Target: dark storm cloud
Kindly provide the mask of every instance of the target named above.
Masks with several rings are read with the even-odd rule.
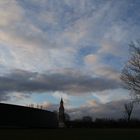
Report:
[[[15,71],[3,76],[0,76],[0,91],[3,92],[11,92],[15,91],[24,92],[33,92],[56,91],[63,91],[69,93],[82,93],[96,91],[102,91],[108,89],[114,89],[119,87],[119,83],[116,81],[110,79],[100,78],[102,77],[95,78],[88,75],[83,74],[79,73],[79,74],[72,72],[67,73],[67,72],[62,73],[57,72],[59,73],[42,74],[20,70],[15,70]]]
[[[14,70],[7,74],[5,74],[0,76],[0,101],[3,101],[8,100],[11,98],[10,93],[17,92],[28,94],[33,93],[49,92],[60,91],[68,93],[66,94],[77,95],[85,94],[87,93],[97,91],[101,91],[109,89],[114,89],[119,88],[119,84],[117,81],[100,77],[91,77],[91,76],[87,74],[83,74],[82,72],[78,72],[74,70],[66,70],[55,72],[49,72],[45,74],[41,74],[36,72],[32,72],[21,70]]]
[[[12,98],[8,95],[9,94],[5,92],[1,92],[0,95],[0,103],[2,101],[6,101],[11,99]]]

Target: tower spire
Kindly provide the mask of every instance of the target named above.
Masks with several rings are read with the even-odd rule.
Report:
[[[61,97],[60,105],[59,110],[59,127],[61,128],[65,127],[65,111],[63,103],[63,98]]]

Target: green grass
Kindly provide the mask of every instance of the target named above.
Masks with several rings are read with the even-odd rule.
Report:
[[[65,140],[102,140],[106,139],[109,140],[130,140],[139,140],[140,138],[140,129],[0,129],[0,140],[6,139],[10,139],[26,140],[60,140],[58,139]]]

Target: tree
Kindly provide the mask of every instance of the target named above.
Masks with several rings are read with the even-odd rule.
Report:
[[[134,106],[134,102],[130,102],[125,104],[124,103],[125,112],[127,119],[128,123],[130,120],[131,116]]]
[[[133,97],[136,97],[138,100],[140,96],[140,41],[138,41],[134,43],[133,41],[129,46],[130,46],[130,57],[128,61],[124,67],[121,74],[121,79],[124,83],[124,87],[131,91],[132,94],[136,96]]]

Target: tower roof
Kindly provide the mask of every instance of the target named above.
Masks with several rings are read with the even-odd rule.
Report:
[[[63,99],[62,97],[60,102],[63,103]]]

